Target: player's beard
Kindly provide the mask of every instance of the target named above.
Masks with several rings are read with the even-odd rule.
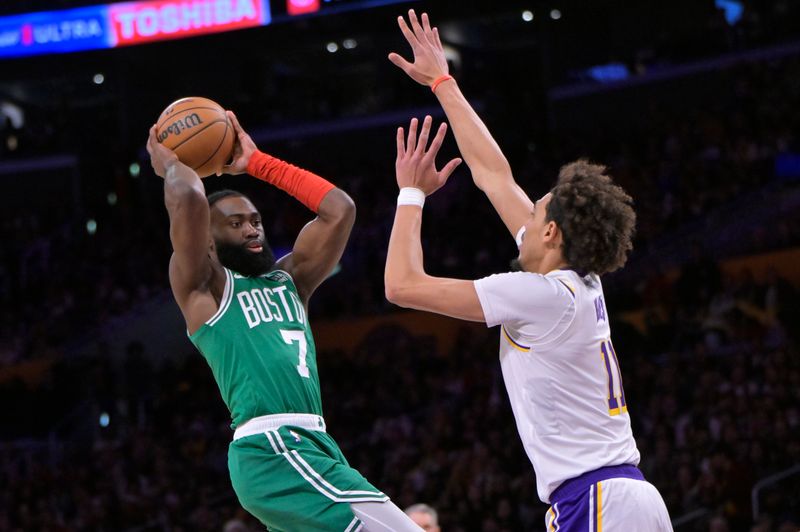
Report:
[[[276,262],[273,251],[269,246],[265,238],[262,243],[262,251],[255,253],[247,249],[246,244],[234,244],[222,242],[216,242],[216,249],[218,258],[221,264],[227,268],[241,274],[249,277],[258,276],[271,270]]]
[[[522,266],[518,257],[513,259],[510,262],[510,267],[512,272],[519,272],[524,271],[524,270]]]

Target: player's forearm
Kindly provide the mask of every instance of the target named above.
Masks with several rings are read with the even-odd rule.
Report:
[[[385,293],[388,300],[394,304],[402,305],[404,291],[417,281],[425,277],[423,262],[423,254],[420,235],[421,231],[422,209],[414,206],[398,206],[390,238],[385,271]]]
[[[267,182],[288,193],[314,212],[318,212],[323,199],[336,187],[331,183],[315,174],[260,151],[256,151],[250,158],[247,168],[248,174]]]
[[[481,188],[492,185],[495,181],[513,181],[510,165],[486,126],[463,95],[455,81],[451,80],[440,84],[436,89],[435,93],[447,116],[458,145],[460,152],[471,171],[475,182]]]
[[[204,186],[197,173],[181,162],[175,162],[167,169],[164,181],[165,204],[171,217],[180,210],[193,210],[192,207],[197,206],[205,206],[207,209],[207,203]]]

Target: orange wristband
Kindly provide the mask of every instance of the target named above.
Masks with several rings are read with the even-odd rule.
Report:
[[[431,87],[432,92],[435,92],[436,88],[442,83],[448,80],[453,80],[454,78],[450,75],[443,75],[435,80],[432,84]]]
[[[255,151],[248,162],[247,170],[250,175],[267,182],[288,193],[316,213],[322,200],[336,186],[321,177],[271,156],[260,151]]]

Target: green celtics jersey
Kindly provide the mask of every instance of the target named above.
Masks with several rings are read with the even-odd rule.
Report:
[[[234,428],[254,417],[282,413],[306,413],[322,415],[321,399],[314,341],[303,305],[291,277],[283,270],[275,270],[258,277],[245,277],[225,268],[226,283],[219,310],[190,337],[210,366],[223,398],[231,414]]]

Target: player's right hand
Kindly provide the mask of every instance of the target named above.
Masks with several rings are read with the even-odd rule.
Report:
[[[256,145],[252,139],[243,129],[239,123],[237,118],[232,111],[226,111],[229,120],[233,126],[236,138],[233,155],[231,162],[223,167],[221,171],[217,175],[224,173],[234,175],[245,173],[250,159],[252,155],[257,149]]]
[[[158,141],[157,136],[157,125],[153,125],[150,129],[146,148],[150,156],[152,166],[155,173],[161,178],[165,178],[168,169],[179,162],[178,158],[174,151],[168,148]]]
[[[449,73],[448,65],[437,28],[432,28],[426,12],[422,14],[421,24],[412,8],[409,12],[410,28],[402,16],[398,17],[398,23],[402,32],[412,49],[414,59],[413,64],[394,52],[390,53],[388,57],[391,62],[400,68],[421,85],[431,86],[435,80]]]

